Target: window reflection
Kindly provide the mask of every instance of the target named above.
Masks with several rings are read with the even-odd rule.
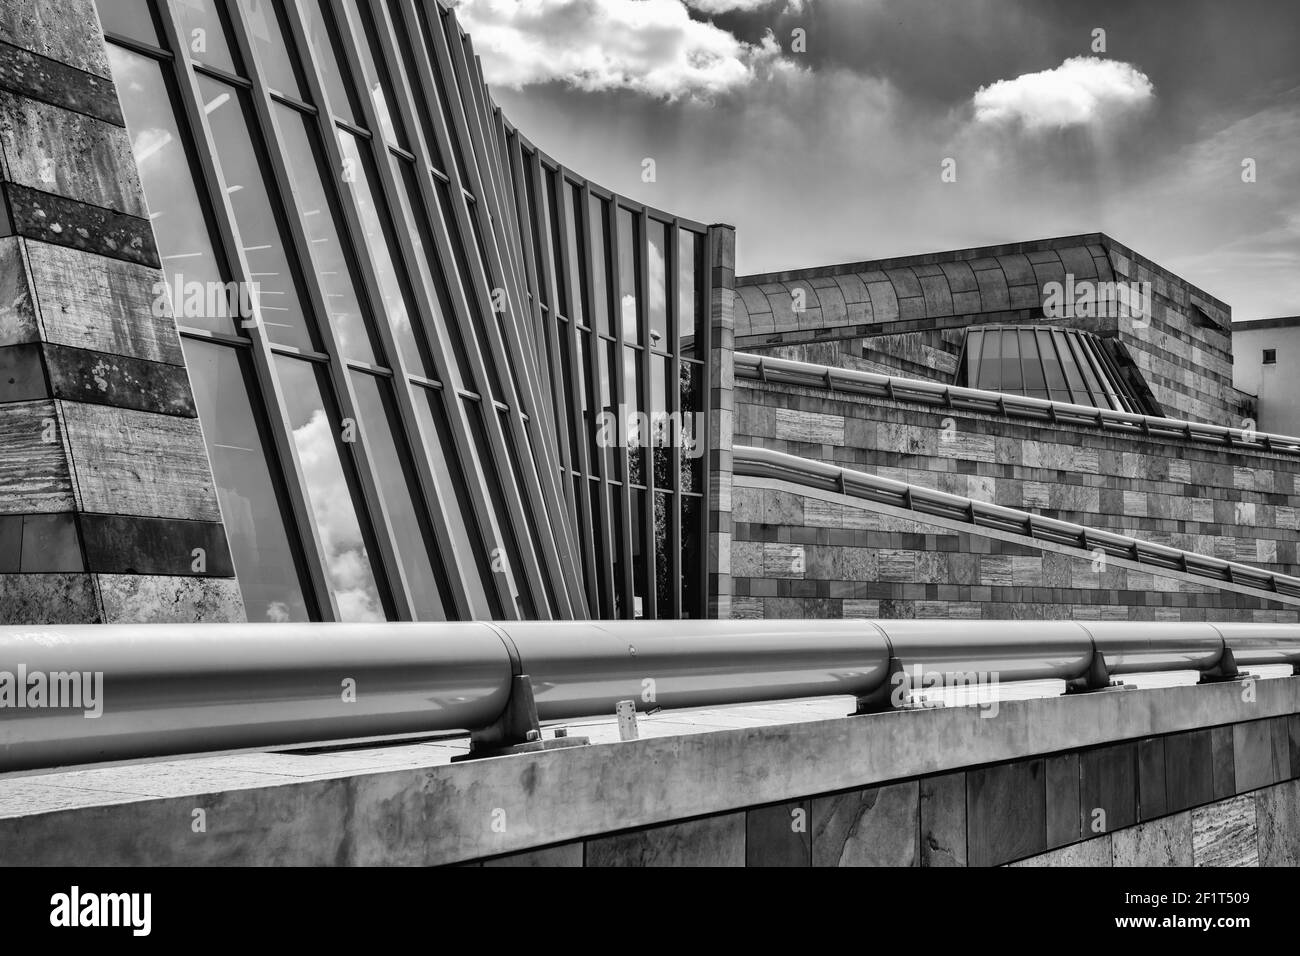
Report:
[[[304,621],[310,618],[300,566],[284,517],[290,512],[277,489],[266,451],[268,441],[249,404],[253,386],[238,349],[183,337],[182,344],[210,458],[227,535],[249,621],[258,622]]]
[[[357,37],[356,46],[359,53],[365,82],[378,118],[381,132],[385,140],[400,146],[405,146],[405,137],[400,133],[394,111],[390,106],[394,101],[393,88],[387,72],[382,65],[384,61],[377,34],[377,25],[369,7],[370,0],[359,6],[356,0],[343,0],[351,23],[359,25],[363,34]]]
[[[286,30],[282,21],[284,10],[281,0],[239,0],[257,56],[264,82],[271,89],[299,100],[304,99],[296,65],[296,60],[288,43]]]
[[[351,79],[334,30],[333,20],[326,8],[328,0],[297,0],[297,5],[303,19],[307,35],[332,113],[356,126],[358,111],[352,88]]]
[[[290,264],[283,231],[265,183],[253,139],[242,94],[233,87],[204,76],[198,76],[198,83],[240,238],[244,255],[249,267],[249,281],[256,284],[258,309],[265,332],[270,341],[309,350],[315,349],[315,342],[309,331]]]
[[[373,375],[354,371],[351,376],[357,399],[363,439],[382,489],[399,555],[405,573],[415,615],[418,620],[447,620],[442,588],[444,576],[441,568],[435,571],[432,558],[437,552],[435,541],[427,522],[416,506],[421,494],[404,452],[399,450],[395,434],[400,428],[389,384]]]
[[[681,355],[701,359],[707,358],[700,351],[703,346],[703,324],[705,311],[702,307],[703,284],[703,238],[685,229],[678,229],[678,252],[677,285],[678,298],[677,331]]]
[[[592,279],[595,299],[591,302],[596,330],[603,335],[610,335],[610,307],[609,236],[609,204],[593,194],[589,202],[590,242],[593,264]]]
[[[118,46],[110,45],[108,51],[115,82],[118,88],[136,162],[149,207],[150,216],[178,325],[231,334],[237,331],[238,302],[230,303],[223,293],[219,299],[207,293],[225,282],[197,188],[161,64]]]
[[[619,207],[617,215],[618,231],[622,335],[625,342],[637,343],[641,341],[638,303],[639,275],[640,271],[638,242],[640,231],[631,211]]]
[[[431,378],[423,336],[416,326],[418,320],[404,291],[405,283],[399,275],[397,263],[401,259],[393,236],[385,224],[390,221],[387,212],[379,207],[377,196],[371,185],[373,169],[369,156],[353,134],[337,130],[345,167],[353,173],[350,180],[345,177],[356,201],[368,252],[374,265],[385,311],[409,373]]]
[[[651,348],[663,350],[672,348],[667,333],[667,302],[668,288],[667,265],[667,232],[664,224],[651,218],[647,220],[648,257],[647,262],[647,309],[649,320]]]
[[[288,166],[307,237],[311,258],[342,357],[369,363],[376,362],[376,353],[363,317],[349,260],[338,229],[336,209],[327,192],[320,163],[321,153],[310,125],[312,118],[288,106],[277,104],[276,108],[283,143],[288,155]],[[362,174],[358,165],[345,163],[339,175],[346,181],[354,182]]]
[[[232,74],[240,73],[232,53],[222,18],[213,0],[170,0],[170,5],[176,24],[193,60],[208,66],[217,68]]]
[[[149,0],[96,0],[96,5],[103,30],[108,33],[124,36],[155,47],[163,46],[154,18]]]
[[[359,513],[342,459],[343,424],[327,410],[321,383],[312,363],[277,354],[275,360],[290,425],[323,553],[326,573],[342,622],[384,621],[386,617],[370,555],[368,534],[364,534]]]

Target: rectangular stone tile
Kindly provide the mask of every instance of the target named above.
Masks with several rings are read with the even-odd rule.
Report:
[[[1112,835],[1113,866],[1140,867],[1189,867],[1193,865],[1193,836],[1192,811],[1183,812],[1142,823],[1135,826],[1115,831]]]
[[[1244,793],[1275,782],[1272,731],[1272,722],[1267,720],[1256,720],[1233,725],[1234,768],[1237,793]]]
[[[246,619],[239,585],[234,578],[207,578],[155,575],[121,574],[95,574],[94,578],[99,595],[105,623],[196,623],[208,621],[242,622]]]
[[[1300,713],[1287,718],[1288,728],[1290,768],[1292,778],[1300,778]]]
[[[586,841],[586,865],[590,867],[701,866],[742,867],[745,863],[745,813],[737,812],[590,839]]]
[[[1068,845],[1009,865],[1020,867],[1108,867],[1112,865],[1112,834],[1106,834],[1089,840]]]
[[[1230,797],[1236,793],[1234,729],[1230,726],[1219,726],[1210,729],[1211,738],[1213,769],[1213,798],[1218,800]]]
[[[967,772],[967,825],[968,865],[973,866],[990,866],[1043,852],[1046,848],[1045,801],[1045,767],[1042,758],[974,769]]]
[[[746,844],[745,849],[746,867],[781,867],[792,866],[807,867],[811,865],[811,845],[810,806],[808,802],[795,802],[756,808],[746,811]]]
[[[1274,782],[1280,782],[1290,779],[1294,773],[1290,754],[1289,723],[1292,718],[1283,716],[1270,719],[1271,740],[1272,748],[1272,770]]]
[[[14,233],[31,239],[159,268],[160,261],[149,220],[144,219],[11,183],[3,187],[9,202],[9,210]]]
[[[1199,867],[1256,866],[1259,860],[1255,795],[1245,795],[1192,810],[1194,865]]]
[[[812,801],[812,861],[814,866],[915,866],[919,864],[919,784],[916,780],[818,798]]]
[[[107,355],[91,351],[47,344],[43,353],[52,397],[68,401],[85,402],[190,418],[198,417],[187,372],[182,366],[154,362],[118,355]]]
[[[26,514],[71,511],[75,504],[72,482],[54,404],[50,402],[25,402],[11,405],[0,405],[0,513]]]
[[[1200,730],[1164,736],[1166,798],[1168,811],[1174,812],[1209,803],[1216,798],[1214,783],[1214,763],[1211,730]]]
[[[0,574],[0,625],[99,623],[102,619],[94,580],[91,575],[82,573],[58,574],[38,573],[34,574]]]
[[[1047,847],[1057,847],[1078,841],[1081,837],[1080,816],[1079,759],[1077,753],[1066,753],[1046,758],[1045,764],[1046,782],[1046,794],[1045,813]]]
[[[964,773],[955,773],[934,777],[928,777],[920,780],[920,865],[928,867],[963,866],[967,864],[966,803],[966,782]]]
[[[1300,780],[1292,780],[1254,792],[1258,839],[1259,866],[1300,866]]]
[[[584,844],[580,841],[549,847],[483,860],[481,866],[486,867],[582,867],[584,863]]]
[[[1138,820],[1149,820],[1167,814],[1166,766],[1164,740],[1159,736],[1138,741]]]
[[[1113,832],[1137,823],[1137,811],[1136,744],[1124,743],[1087,750],[1080,754],[1080,806],[1081,828],[1083,833]]]

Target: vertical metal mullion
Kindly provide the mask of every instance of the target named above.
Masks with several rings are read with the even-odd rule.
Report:
[[[630,618],[635,613],[632,557],[631,511],[632,485],[628,450],[622,436],[626,434],[627,422],[621,414],[628,396],[625,372],[626,337],[623,326],[619,214],[618,195],[612,195],[610,201],[612,225],[610,239],[612,299],[615,305],[613,319],[616,340],[614,373],[618,391],[620,440],[614,453],[621,464],[622,489],[620,514],[611,517],[621,522],[623,549],[623,569],[621,585],[624,591],[626,615]]]
[[[702,237],[697,237],[697,241],[703,240],[703,277],[697,277],[697,295],[702,296],[704,341],[697,347],[697,353],[703,360],[700,366],[700,404],[705,433],[698,438],[703,444],[704,473],[705,479],[701,491],[699,520],[701,524],[700,530],[701,554],[694,569],[697,577],[699,599],[702,603],[703,616],[708,616],[711,597],[708,554],[712,520],[711,513],[715,496],[713,489],[713,470],[710,460],[713,449],[711,434],[713,406],[712,402],[713,302],[713,265],[717,230],[708,228]],[[690,268],[695,269],[694,261]],[[698,288],[702,281],[703,289]]]
[[[653,383],[651,379],[653,364],[653,348],[650,326],[650,282],[648,259],[650,214],[643,208],[636,213],[640,226],[637,252],[639,285],[637,297],[642,348],[638,355],[640,366],[641,391],[640,402],[646,413],[648,426],[653,407]],[[643,616],[648,619],[657,618],[657,563],[655,551],[654,455],[647,435],[642,437],[643,476],[645,483],[642,520],[645,575],[643,581],[644,593]]]
[[[584,181],[580,194],[581,221],[575,225],[575,230],[580,229],[585,239],[587,258],[584,282],[587,292],[587,304],[593,307],[596,294],[605,296],[608,310],[608,288],[596,290],[594,280],[594,267],[596,252],[592,240],[590,184]],[[600,526],[603,554],[613,555],[613,536],[609,526],[611,512],[609,487],[605,456],[601,455],[600,469],[593,468],[591,475],[597,478],[597,504],[602,518]],[[588,316],[595,367],[595,378],[598,385],[601,354],[605,348],[605,341],[601,336],[593,319]],[[609,605],[613,606],[612,561],[597,566],[600,588],[608,595]],[[607,252],[605,230],[601,228],[601,255]],[[597,408],[599,395],[592,394],[593,409]],[[608,263],[605,271],[608,284]]]
[[[456,222],[445,221],[443,215],[433,215],[441,206],[421,128],[411,129],[412,144],[419,144],[417,180],[437,251],[455,315],[449,317],[463,332],[464,347],[477,383],[467,383],[486,393],[489,381],[485,362],[471,329],[478,316],[474,311],[476,291],[464,285],[452,245],[454,228],[470,263],[478,258],[476,249],[470,257],[470,244],[465,243],[464,197],[459,185],[459,154],[439,108],[430,52],[413,3],[425,3],[433,40],[442,32],[440,8],[430,0],[400,0],[404,28],[410,37],[417,76],[410,79],[424,101],[431,104],[429,118],[441,155],[445,157],[449,180],[448,192]],[[478,449],[469,430],[467,414],[455,388],[443,388],[446,409],[457,444],[457,450],[465,477],[477,487],[477,494],[471,495],[480,535],[491,535],[496,544],[505,544],[501,523],[511,516],[496,514],[487,490],[487,467],[511,473],[501,437],[500,421],[495,412],[483,422],[490,447]],[[492,579],[502,605],[513,617],[517,614],[505,575],[496,574]],[[483,394],[484,410],[491,409],[491,395]],[[514,481],[502,488],[508,497]],[[461,381],[457,366],[454,381]],[[478,470],[469,467],[477,459]]]
[[[583,507],[578,519],[591,531],[593,510],[589,476],[598,474],[591,461],[586,424],[582,416],[582,396],[587,391],[590,378],[590,361],[580,362],[580,337],[574,308],[569,308],[567,344],[560,345],[568,350],[570,367],[572,371],[570,393],[568,397],[570,412],[577,426],[578,446],[574,451],[581,477],[579,496]],[[559,267],[564,270],[566,288],[570,290],[570,298],[581,295],[574,277],[578,266],[570,260],[567,238],[569,219],[572,213],[564,198],[565,170],[560,166],[556,171],[555,206],[559,236]],[[590,533],[584,539],[584,552],[589,561],[588,567],[596,569],[596,554]],[[586,583],[588,594],[592,593],[594,583],[589,577]],[[594,398],[588,395],[589,403]]]
[[[295,442],[291,439],[291,428],[259,311],[254,322],[245,328],[252,343],[250,351],[262,409],[267,418],[275,457],[271,464],[278,469],[291,508],[297,541],[303,556],[317,613],[327,621],[339,621],[340,614],[329,583],[323,547],[305,490],[305,478]],[[250,286],[250,271],[222,172],[219,167],[214,139],[202,105],[202,98],[185,41],[168,9],[158,11],[165,41],[173,52],[171,62],[173,77],[178,84],[183,115],[176,118],[186,125],[200,149],[196,150],[203,181],[201,188],[206,192],[232,280]]]
[[[675,218],[667,230],[667,246],[665,260],[667,325],[666,334],[670,341],[669,381],[665,383],[665,406],[668,413],[671,432],[670,450],[669,543],[668,547],[671,603],[670,613],[674,619],[682,618],[681,513],[683,500],[681,478],[683,414],[680,405],[681,332],[679,263],[681,226],[680,220]]]
[[[246,44],[247,69],[254,88],[251,97],[260,133],[267,143],[279,198],[293,197],[291,212],[287,219],[299,263],[309,267],[312,278],[306,290],[318,319],[317,328],[329,358],[328,371],[342,418],[360,422],[355,393],[330,320],[329,309],[317,279],[302,214],[293,189],[287,161],[269,93],[261,79],[260,65],[253,48],[242,35],[240,40]],[[399,620],[413,620],[409,587],[398,552],[389,514],[361,429],[361,441],[348,443],[380,554],[381,568],[387,575],[388,590]],[[342,168],[327,101],[315,57],[306,56],[303,71],[311,99],[317,105],[316,124],[331,169]],[[287,5],[287,17],[294,42],[300,52],[310,50],[296,3]],[[358,232],[353,221],[346,221],[343,229],[356,257]],[[346,215],[351,210],[351,203],[339,202]]]
[[[368,251],[363,241],[354,249],[362,264],[367,293],[372,296],[371,311],[395,376],[394,399],[398,410],[400,437],[405,440],[423,501],[415,502],[432,520],[439,548],[454,561],[440,560],[456,605],[456,614],[463,619],[470,616],[467,584],[460,569],[462,561],[474,562],[473,556],[461,554],[452,536],[444,508],[454,497],[453,490],[440,488],[423,449],[406,363],[384,309],[376,305],[383,299]],[[416,315],[429,343],[437,337],[430,335],[432,307],[414,264],[414,250],[403,224],[397,221],[394,213],[400,206],[377,111],[369,94],[359,97],[363,118],[372,135],[370,142],[359,147],[369,150],[391,229],[398,242],[400,263],[406,279],[404,291],[411,305],[417,306]],[[343,45],[353,77],[365,77],[355,45],[345,37]],[[354,227],[359,240],[363,235],[351,190],[339,190],[350,195],[343,203],[350,227]],[[440,341],[436,355],[438,375],[446,388],[447,360]],[[340,0],[333,0],[332,7],[337,23],[350,23]],[[405,101],[392,104],[400,113],[404,128],[411,131],[413,117],[405,114]],[[349,29],[357,43],[365,42],[364,25],[357,23]],[[331,159],[341,168],[341,153]],[[397,61],[394,51],[385,48],[385,53]],[[375,11],[384,13],[382,4]]]
[[[483,270],[493,266],[515,307],[504,312],[505,341],[495,320],[489,326],[488,343],[497,351],[499,370],[506,362],[517,370],[523,395],[516,395],[510,404],[525,410],[537,406],[541,399],[536,387],[537,372],[518,325],[523,312],[518,279],[501,256],[498,232],[503,223],[493,161],[494,152],[485,125],[485,107],[465,64],[465,44],[458,35],[455,42],[437,43],[440,63],[452,67],[443,74],[453,77],[460,91],[464,109],[452,112],[463,141],[470,144],[475,161],[467,166],[467,172],[478,201],[466,214],[476,216],[486,255],[494,261],[482,263]],[[555,550],[558,558],[561,544],[554,534],[551,516],[542,495],[542,483],[553,483],[553,469],[539,466],[535,456],[549,457],[545,443],[525,441],[523,424],[516,415],[511,418],[517,448],[532,447],[531,469],[538,483],[527,482],[527,469],[519,468],[528,487],[518,489],[521,499],[528,503],[542,542]],[[577,603],[579,587],[563,573],[561,562],[547,562],[537,570],[548,575],[560,604]],[[514,384],[510,376],[502,377],[502,388],[512,389]],[[560,500],[559,488],[551,484],[551,500]],[[458,214],[465,204],[463,195],[457,201]],[[454,19],[443,26],[457,30]],[[490,215],[488,205],[498,209],[496,216]],[[446,42],[446,30],[439,35]],[[479,250],[475,244],[475,261]]]

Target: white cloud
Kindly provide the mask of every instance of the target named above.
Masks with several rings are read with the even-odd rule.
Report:
[[[688,6],[707,14],[716,14],[732,12],[750,12],[773,4],[777,0],[685,0]]]
[[[1131,64],[1094,57],[1075,57],[1066,60],[1057,68],[1019,76],[1011,80],[1000,80],[977,91],[973,98],[976,122],[991,124],[1019,123],[1027,130],[1057,129],[1094,124],[1114,115],[1131,112],[1146,106],[1154,97],[1154,87],[1149,78]]]
[[[456,8],[457,16],[473,38],[489,84],[514,88],[557,80],[586,91],[629,90],[668,100],[687,98],[706,100],[744,87],[774,71],[795,72],[797,68],[781,55],[781,48],[770,32],[759,44],[749,43],[712,24],[692,19],[682,0],[464,0]],[[743,3],[747,0],[701,0],[705,4]]]

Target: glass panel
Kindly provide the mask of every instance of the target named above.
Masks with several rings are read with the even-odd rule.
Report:
[[[1023,388],[1025,393],[1031,397],[1047,399],[1047,392],[1043,369],[1039,359],[1036,341],[1032,330],[1020,329],[1018,335],[1024,378]]]
[[[154,47],[164,47],[157,28],[149,0],[95,0],[103,30],[107,33],[118,34],[147,44]]]
[[[455,552],[446,556],[465,580],[471,615],[476,619],[500,618],[500,607],[491,578],[492,572],[478,532],[470,495],[461,466],[458,453],[442,403],[442,396],[434,390],[417,387],[413,390],[415,408],[423,435],[426,453],[436,481],[443,495],[446,517]]]
[[[492,567],[495,572],[505,575],[508,590],[515,596],[515,614],[525,619],[532,617],[532,603],[527,593],[522,555],[514,531],[513,517],[487,433],[482,403],[467,400],[462,402],[468,419],[478,462],[478,471],[483,477],[487,487],[489,501],[495,518],[500,540],[490,541],[488,551],[492,558]]]
[[[358,5],[357,0],[343,0],[352,24],[359,24],[364,35],[358,38],[357,46],[366,85],[377,115],[381,132],[385,140],[403,147],[407,144],[404,134],[399,128],[392,84],[384,65],[384,57],[378,40],[377,27],[367,0],[364,12]]]
[[[603,335],[610,335],[610,294],[609,253],[608,243],[609,215],[608,203],[593,194],[589,199],[589,219],[590,227],[589,244],[592,262],[592,281],[594,296],[591,305],[596,331]]]
[[[616,365],[619,346],[614,340],[598,339],[600,404],[602,412],[607,413],[617,423],[618,416],[617,401]],[[611,479],[622,480],[621,456],[614,453],[617,447],[616,436],[611,436],[612,440],[608,441],[603,454],[603,475]],[[622,429],[622,424],[615,424],[615,430]],[[593,463],[593,472],[597,470],[597,465]]]
[[[623,340],[630,343],[640,343],[641,337],[638,303],[639,277],[639,248],[640,230],[630,210],[620,208],[617,214],[619,253],[620,292],[621,298],[620,311]]]
[[[1083,376],[1088,390],[1092,394],[1080,403],[1102,408],[1109,407],[1103,395],[1101,386],[1096,376],[1090,359],[1078,337],[1073,334],[1067,333],[1066,338],[1073,352],[1077,364]]]
[[[213,0],[170,0],[170,6],[178,29],[184,41],[188,46],[191,57],[197,62],[235,74],[241,73],[232,54],[223,20]]]
[[[965,363],[958,373],[958,384],[963,386],[976,387],[979,377],[980,352],[985,335],[983,331],[976,330],[967,333],[965,347]]]
[[[238,349],[185,338],[181,340],[212,467],[229,544],[250,622],[306,621],[312,617],[305,594],[309,593],[295,547],[291,542],[289,512],[266,450],[271,445],[260,415],[255,417],[248,397],[256,391]]]
[[[575,470],[581,470],[581,453],[578,442],[579,397],[575,389],[573,374],[573,360],[570,353],[572,332],[570,325],[566,320],[560,319],[557,323],[558,346],[563,390],[562,403],[564,418],[568,420],[569,440],[569,447],[571,458],[570,466]]]
[[[169,290],[177,325],[236,335],[242,299],[228,296],[216,251],[218,245],[209,230],[210,220],[201,201],[164,73],[158,62],[109,43],[107,50],[120,98]]]
[[[561,258],[562,242],[560,233],[558,201],[556,195],[556,174],[546,170],[544,177],[544,185],[550,225],[550,229],[547,234],[548,248],[553,264],[556,286],[556,299],[557,307],[562,315],[569,318],[570,310],[568,295],[569,282]]]
[[[651,365],[651,430],[650,441],[653,457],[654,487],[672,489],[672,446],[675,439],[670,414],[672,410],[668,404],[668,395],[673,391],[671,379],[671,362],[667,357],[652,353],[650,357]]]
[[[614,588],[614,619],[625,619],[627,606],[624,584],[624,571],[628,558],[624,537],[623,507],[625,499],[625,489],[619,485],[609,485],[611,505],[614,552],[613,568]]]
[[[681,587],[682,593],[681,616],[685,619],[703,618],[704,612],[698,586],[698,562],[703,551],[701,498],[681,496]]]
[[[589,330],[578,329],[579,386],[582,392],[579,402],[582,419],[582,427],[588,439],[588,459],[593,470],[598,469],[602,453],[601,444],[601,436],[597,427],[595,401],[599,389],[598,372],[592,350],[592,334]]]
[[[578,292],[570,303],[571,313],[569,317],[580,324],[586,324],[588,311],[588,293],[586,281],[586,266],[582,236],[582,214],[581,191],[575,189],[571,183],[565,180],[562,187],[567,216],[565,227],[566,246],[570,269],[571,280]]]
[[[295,57],[287,39],[288,34],[283,22],[284,10],[279,0],[239,0],[250,34],[264,81],[269,88],[297,99],[304,99]]]
[[[661,619],[671,618],[674,593],[671,538],[672,524],[672,510],[675,505],[675,496],[664,492],[656,492],[654,496],[655,510],[655,562],[657,617]]]
[[[421,88],[415,58],[417,49],[423,49],[406,30],[401,8],[402,0],[388,0],[390,16],[401,62],[400,75],[406,77],[406,83],[412,94],[414,108],[432,164],[441,171],[445,168],[429,106],[420,94]]]
[[[389,384],[369,374],[352,371],[351,376],[357,399],[361,428],[361,438],[371,457],[373,467],[381,487],[399,557],[404,570],[416,620],[447,620],[447,607],[455,607],[443,593],[444,571],[434,568],[432,557],[438,553],[435,539],[422,507],[416,504],[423,499],[404,450],[399,451],[395,433],[401,430]]]
[[[263,178],[263,167],[255,150],[243,95],[232,87],[204,76],[197,76],[198,83],[249,270],[249,279],[257,285],[257,300],[264,329],[270,341],[309,350],[316,348],[316,340],[309,330],[290,260],[283,228]]]
[[[363,529],[356,488],[345,471],[342,424],[327,410],[321,381],[312,363],[277,354],[274,361],[281,381],[284,401],[324,556],[328,580],[343,622],[383,621],[387,617],[369,554],[368,535]]]
[[[375,172],[369,153],[351,133],[336,129],[346,169],[353,175],[343,177],[353,194],[359,214],[366,248],[370,255],[383,301],[383,308],[409,373],[428,378],[432,377],[423,335],[416,325],[418,318],[407,296],[405,276],[399,274],[400,253],[390,226],[391,219],[371,185]]]
[[[988,330],[984,334],[980,358],[980,368],[975,387],[983,390],[996,391],[1000,389],[1002,379],[1000,350],[1001,346],[1001,334],[999,330]]]
[[[667,311],[668,279],[666,266],[667,254],[667,232],[664,224],[651,218],[648,222],[647,231],[648,247],[647,306],[650,330],[650,344],[654,349],[667,350],[672,346],[667,334]]]
[[[687,357],[696,357],[696,341],[699,336],[699,331],[696,327],[696,302],[697,298],[695,265],[697,238],[696,234],[682,228],[678,233],[679,238],[677,280],[678,304],[678,336],[680,347],[680,354]]]
[[[357,126],[358,111],[349,73],[344,65],[346,61],[343,55],[335,33],[332,20],[327,9],[327,0],[296,0],[303,18],[309,44],[333,114]]]
[[[1071,401],[1064,373],[1049,331],[1041,329],[1036,331],[1038,351],[1042,358],[1046,377],[1046,383],[1051,400],[1066,402]]]
[[[624,347],[624,384],[627,391],[625,405],[630,420],[619,423],[627,435],[630,480],[631,484],[642,485],[646,484],[645,465],[645,449],[649,436],[642,431],[640,414],[643,410],[640,369],[638,350]]]
[[[1001,342],[1001,374],[1000,391],[1007,392],[1018,392],[1022,387],[1023,380],[1021,368],[1019,344],[1015,330],[1000,330],[999,335]]]
[[[632,619],[639,619],[645,617],[645,596],[647,592],[646,584],[649,569],[645,539],[645,522],[646,492],[638,488],[630,491],[632,504],[631,513],[631,556],[633,567],[633,588]]]
[[[703,365],[686,360],[680,360],[679,392],[682,433],[680,440],[682,448],[681,461],[680,490],[684,492],[700,492],[704,491],[703,460],[707,438],[707,428],[703,413],[702,397]]]
[[[282,104],[275,104],[281,136],[314,268],[342,357],[375,364],[377,352],[364,321],[349,258],[336,223],[336,210],[326,190],[324,179],[327,174],[321,166],[322,154],[310,125],[314,119]],[[345,169],[339,174],[344,178],[358,176],[356,169]]]
[[[1054,329],[1051,334],[1063,372],[1070,395],[1067,401],[1076,404],[1087,405],[1091,404],[1083,379],[1063,332]]]

